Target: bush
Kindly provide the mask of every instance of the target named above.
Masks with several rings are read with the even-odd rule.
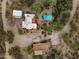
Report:
[[[56,12],[55,16],[59,16],[62,11],[71,10],[72,8],[72,0],[57,0],[56,7]]]
[[[21,56],[20,49],[20,48],[16,46],[17,47],[14,47],[10,48],[8,52],[9,54],[10,55],[14,57],[20,57]]]
[[[38,14],[42,12],[43,9],[41,4],[39,3],[35,3],[37,4],[33,4],[31,9],[34,13]]]
[[[28,47],[27,50],[28,54],[32,54],[33,50],[32,52],[32,47]]]
[[[62,29],[61,28],[61,22],[59,21],[55,22],[53,25],[53,29],[58,30]]]
[[[9,43],[13,43],[14,38],[14,34],[10,31],[7,31],[5,35],[6,42],[7,40]]]
[[[47,32],[51,32],[52,30],[52,26],[43,25],[42,30],[43,28],[43,31]]]
[[[51,4],[53,3],[52,0],[47,0],[44,2],[44,6],[47,8],[48,8],[53,5]]]
[[[25,53],[29,54],[30,55],[31,55],[33,51],[32,50],[32,46],[30,46],[24,49]]]

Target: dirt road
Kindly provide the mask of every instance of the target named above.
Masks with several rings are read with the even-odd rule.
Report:
[[[7,21],[5,16],[6,10],[6,6],[7,0],[3,0],[2,5],[1,3],[2,11],[2,15],[3,23],[4,31],[7,31]]]
[[[8,0],[3,0],[1,4],[1,10],[2,8],[1,12],[2,10],[2,15],[3,25],[4,31],[7,31],[8,27],[7,20],[5,14],[6,16],[6,4]],[[5,54],[5,59],[12,59],[12,58],[8,53],[9,47],[10,49],[10,44],[7,42],[5,42],[6,51]]]
[[[68,22],[64,27],[61,32],[63,35],[65,32],[69,32],[66,30],[68,30],[70,22],[75,19],[73,19],[73,18],[75,14],[77,8],[78,2],[78,0],[73,0],[72,9],[70,15],[69,21]]]
[[[70,18],[68,22],[64,27],[61,32],[62,35],[68,32],[69,32],[70,26],[69,25],[72,20],[75,20],[73,18],[75,14],[79,1],[77,0],[73,0],[73,2],[72,9],[70,14]],[[64,46],[65,47],[63,51],[62,49],[63,53],[66,53],[65,48],[67,51],[66,47],[69,49],[67,50],[71,50],[68,45],[67,46],[63,40],[61,41],[64,43],[62,43]]]

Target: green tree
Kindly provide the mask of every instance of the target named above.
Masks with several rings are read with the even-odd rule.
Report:
[[[25,53],[29,54],[30,55],[31,55],[33,51],[31,46],[28,47],[24,49]]]
[[[35,3],[37,4],[33,4],[31,9],[34,13],[38,14],[42,12],[43,9],[41,4],[39,3]]]
[[[52,26],[43,25],[42,27],[43,31],[47,32],[51,32],[52,30]]]
[[[7,31],[5,35],[6,42],[7,40],[9,43],[13,43],[14,38],[14,34],[10,31]]]
[[[52,0],[47,0],[44,2],[44,6],[47,8],[48,8],[53,5],[51,4],[53,3]]]
[[[53,29],[58,30],[62,29],[61,28],[61,22],[59,21],[55,22],[53,25]]]
[[[55,15],[58,16],[59,16],[62,11],[71,10],[72,8],[72,0],[57,0],[56,7],[56,11]]]
[[[21,56],[20,49],[20,48],[16,46],[17,47],[14,47],[10,48],[8,52],[9,54],[10,55],[14,57],[20,57]]]

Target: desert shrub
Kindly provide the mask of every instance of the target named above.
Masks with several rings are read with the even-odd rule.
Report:
[[[33,53],[32,46],[29,46],[25,48],[24,51],[25,53],[31,55]]]
[[[16,46],[17,47],[14,47],[10,48],[8,52],[9,54],[10,55],[14,57],[16,57],[16,58],[21,56],[20,48]]]
[[[36,3],[34,4],[33,4],[31,9],[34,13],[39,14],[41,13],[43,9],[41,4],[40,3]]]
[[[13,43],[14,39],[14,35],[11,31],[7,31],[5,35],[5,38],[7,42],[12,43]]]
[[[57,0],[56,7],[56,11],[55,16],[59,16],[62,11],[71,10],[72,8],[72,0]]]
[[[47,9],[48,8],[53,5],[51,4],[53,3],[52,0],[45,0],[44,5]]]

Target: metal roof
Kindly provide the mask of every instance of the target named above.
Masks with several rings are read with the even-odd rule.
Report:
[[[13,10],[13,16],[16,18],[21,18],[22,16],[22,11],[20,10]]]

